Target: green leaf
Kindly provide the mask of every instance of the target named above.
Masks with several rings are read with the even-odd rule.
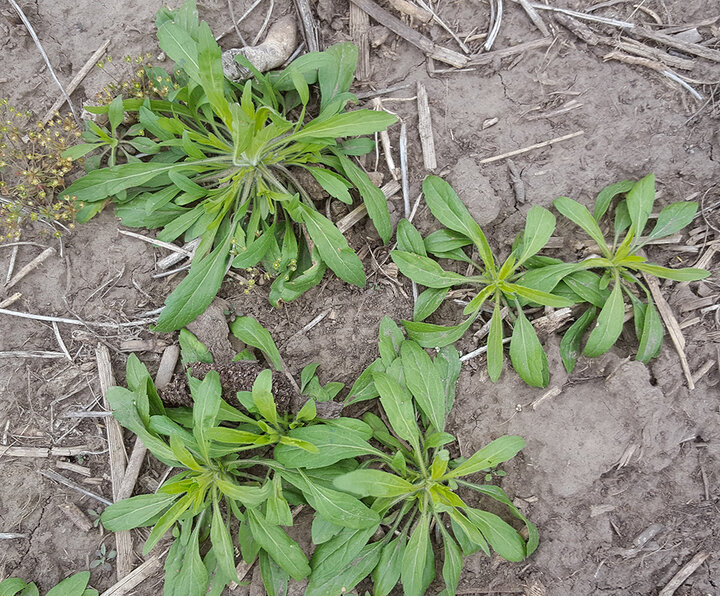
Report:
[[[414,530],[408,541],[403,557],[401,576],[402,583],[405,596],[421,596],[423,592],[423,575],[427,560],[428,546],[430,543],[428,514],[424,512],[421,515]]]
[[[577,271],[567,276],[563,280],[570,288],[577,295],[594,306],[600,308],[605,304],[609,297],[610,293],[607,288],[601,288],[600,284],[601,280],[600,276],[590,271]]]
[[[463,563],[462,553],[459,546],[442,525],[440,525],[443,535],[444,559],[442,573],[448,596],[454,596],[458,585]]]
[[[401,251],[413,253],[426,256],[426,251],[424,242],[418,230],[407,219],[403,218],[398,223],[396,232],[397,242],[397,248]]]
[[[437,253],[447,253],[454,250],[460,249],[473,243],[466,235],[456,231],[447,229],[440,229],[428,235],[424,240],[425,249],[429,253],[437,255]]]
[[[513,367],[527,384],[534,387],[546,387],[549,381],[549,375],[548,360],[533,326],[520,309],[517,314],[517,318],[513,330],[509,352]]]
[[[600,220],[607,211],[614,197],[620,194],[626,193],[636,184],[630,180],[625,180],[607,186],[601,190],[596,199],[593,214],[595,221],[599,223]]]
[[[232,262],[232,267],[238,269],[243,269],[256,266],[266,255],[275,239],[274,233],[275,229],[273,225],[248,244],[237,247],[238,253],[234,258]]]
[[[345,238],[332,222],[313,209],[301,203],[302,217],[308,232],[323,260],[342,280],[361,287],[365,286],[366,280],[362,264],[356,253],[349,247]]]
[[[494,550],[501,556],[509,561],[518,562],[523,560],[526,555],[525,543],[517,531],[495,514],[477,509],[470,508],[466,508],[466,513],[468,518],[482,533],[485,538]]]
[[[453,343],[463,336],[467,330],[477,318],[477,312],[471,315],[463,322],[454,326],[443,326],[421,322],[401,321],[410,338],[417,342],[421,346],[427,348],[438,348],[446,346]]]
[[[260,571],[263,583],[267,596],[286,596],[289,582],[289,575],[270,557],[266,551],[261,550],[258,555]]]
[[[166,300],[165,305],[154,329],[159,332],[168,332],[179,329],[191,322],[205,311],[217,294],[224,278],[228,263],[231,235],[228,235],[210,254],[201,259],[195,258],[188,274]]]
[[[652,211],[655,197],[655,179],[654,174],[650,174],[634,184],[632,188],[628,191],[626,200],[628,209],[633,226],[634,236],[640,236]]]
[[[502,289],[505,294],[514,294],[521,298],[528,300],[533,303],[556,308],[560,308],[573,306],[573,302],[564,297],[531,288],[518,284],[505,283]]]
[[[436,430],[443,431],[445,424],[445,394],[442,382],[428,354],[414,341],[404,341],[401,347],[401,353],[406,385],[418,404],[420,408],[430,421]]]
[[[232,481],[217,478],[215,481],[219,490],[228,498],[238,501],[248,508],[258,507],[268,499],[272,491],[272,485],[268,482],[261,487],[246,485],[240,485]]]
[[[200,555],[199,548],[199,534],[201,525],[197,524],[189,540],[181,570],[177,577],[178,586],[182,586],[183,593],[189,596],[202,596],[207,593],[209,582],[209,575],[207,570]]]
[[[414,445],[419,442],[419,433],[415,417],[411,394],[395,380],[386,373],[378,372],[372,375],[375,386],[380,395],[380,401],[391,425],[398,436]]]
[[[445,288],[456,285],[467,283],[467,279],[463,276],[457,273],[445,271],[437,262],[427,257],[418,254],[397,250],[391,251],[391,257],[393,261],[398,267],[403,275],[418,283],[431,288]]]
[[[311,535],[313,544],[318,545],[322,544],[328,541],[338,534],[342,530],[342,526],[333,523],[323,518],[319,515],[315,515],[312,522]]]
[[[366,455],[379,455],[379,451],[371,446],[359,433],[326,425],[321,424],[312,426],[293,429],[288,432],[290,437],[309,442],[318,448],[318,453],[311,453],[297,447],[281,444],[277,445],[274,452],[275,458],[280,464],[291,468],[304,468],[309,469],[329,466],[341,460]]]
[[[257,320],[250,316],[242,316],[235,319],[230,325],[230,329],[233,335],[248,345],[260,349],[269,360],[275,369],[279,371],[282,370],[282,360],[276,345],[270,334]]]
[[[403,333],[393,320],[386,316],[381,321],[379,329],[379,335],[378,346],[381,357],[386,366],[390,366],[395,359],[400,356],[401,345],[405,342]]]
[[[492,382],[497,382],[502,372],[503,354],[503,328],[500,305],[496,303],[492,313],[487,343],[487,363],[488,375]]]
[[[647,306],[645,310],[641,337],[636,360],[648,364],[651,359],[657,356],[662,346],[664,331],[663,325],[657,310],[651,298],[649,298]]]
[[[490,247],[482,230],[472,217],[467,209],[450,185],[441,178],[434,176],[427,176],[423,182],[422,186],[426,202],[434,216],[445,226],[470,238],[478,248],[479,254],[488,271],[495,271],[494,261]]]
[[[304,596],[322,596],[352,593],[352,589],[361,581],[368,576],[377,565],[381,555],[382,542],[377,542],[363,546],[357,556],[347,566],[331,576],[322,584],[312,582],[316,574],[314,572]]]
[[[299,131],[290,136],[294,141],[324,139],[336,139],[341,137],[365,135],[382,131],[397,121],[397,117],[386,112],[366,109],[337,114],[328,118],[312,120]]]
[[[195,363],[213,363],[213,358],[211,353],[207,347],[193,334],[183,327],[179,334],[179,340],[181,351],[181,360],[183,365]]]
[[[102,512],[101,521],[106,529],[113,532],[128,530],[145,525],[161,512],[167,509],[177,499],[177,495],[172,495],[157,493],[155,494],[145,494],[132,497],[110,505]]]
[[[106,144],[105,142],[99,142],[95,143],[84,143],[72,146],[64,151],[61,155],[64,159],[71,158],[77,160],[91,152],[93,150]]]
[[[591,305],[585,311],[568,329],[563,336],[560,346],[561,357],[567,373],[572,373],[575,367],[578,358],[581,352],[581,343],[584,335],[595,317],[596,311],[596,307]]]
[[[597,223],[586,207],[567,197],[560,197],[554,201],[554,205],[560,213],[583,229],[595,242],[600,248],[604,255],[609,257],[610,251],[606,243],[603,235]]]
[[[47,592],[46,596],[82,596],[90,580],[90,571],[81,571],[63,580]]]
[[[249,524],[253,537],[260,545],[273,559],[276,563],[292,577],[297,580],[301,580],[307,577],[311,571],[307,558],[298,544],[287,535],[280,527],[269,524],[258,510],[250,508],[247,512]]]
[[[186,494],[175,502],[160,518],[154,526],[147,540],[143,549],[144,554],[149,553],[152,549],[168,530],[173,526],[186,510],[190,507],[195,496],[194,494]]]
[[[167,55],[170,59],[174,61],[178,67],[184,70],[191,79],[200,84],[202,83],[199,77],[200,67],[198,60],[197,49],[197,44],[190,34],[177,25],[169,21],[161,25],[158,29],[157,35],[160,47]]]
[[[376,497],[396,497],[406,495],[414,492],[419,489],[399,476],[378,470],[370,469],[362,469],[353,471],[338,477],[334,481],[334,485],[340,490],[363,497],[371,496]]]
[[[210,537],[219,565],[225,575],[237,580],[237,575],[235,567],[235,557],[233,543],[228,528],[223,519],[217,500],[213,500],[213,513],[211,522]]]
[[[531,208],[527,215],[525,228],[522,239],[522,251],[518,260],[517,265],[521,264],[541,250],[547,243],[555,229],[556,220],[554,215],[548,210],[536,205]]]
[[[649,263],[632,263],[627,267],[648,273],[657,277],[686,282],[704,279],[710,275],[709,271],[697,268],[687,268],[673,269],[660,266]]]
[[[307,167],[306,169],[310,172],[315,179],[330,196],[336,198],[346,204],[351,205],[353,201],[348,191],[351,186],[342,176],[330,170],[317,167]]]
[[[200,384],[190,382],[190,386],[193,399],[193,434],[205,456],[208,457],[208,450],[209,440],[207,437],[207,431],[215,425],[215,420],[219,410],[222,390],[219,373],[211,369]]]
[[[697,212],[698,206],[696,202],[677,202],[666,207],[660,212],[655,226],[648,236],[647,240],[652,240],[671,235],[683,229],[692,222]]]
[[[514,457],[525,446],[525,442],[520,436],[514,436],[506,435],[496,439],[475,453],[466,461],[448,472],[445,476],[447,478],[455,478],[469,475],[484,470],[490,469],[495,467],[501,463]]]
[[[10,577],[1,581],[0,582],[0,596],[14,596],[22,590],[34,585],[34,583],[30,584],[27,583],[21,579],[16,577]],[[37,587],[34,592],[37,593]]]
[[[330,101],[338,95],[348,91],[352,83],[358,59],[358,50],[356,45],[350,42],[344,42],[332,46],[320,54],[322,60],[314,60],[313,64],[319,65],[317,76],[321,92],[321,110],[325,108]]]
[[[404,553],[407,540],[405,534],[402,534],[389,542],[383,547],[380,559],[372,574],[373,586],[373,596],[387,596],[396,585],[400,578]]]
[[[267,369],[260,372],[253,383],[252,392],[253,403],[262,417],[273,425],[277,425],[278,415],[272,391],[272,372]]]
[[[451,411],[455,398],[457,382],[460,374],[461,368],[460,356],[457,350],[454,346],[444,346],[439,352],[435,358],[433,363],[440,376],[443,387],[445,398],[446,416]]]
[[[225,79],[221,59],[222,52],[215,39],[207,23],[203,21],[199,24],[198,35],[198,78],[208,99],[216,114],[224,121],[227,126],[235,125],[230,111],[229,104],[225,96]]]
[[[617,280],[607,301],[599,314],[595,328],[590,333],[583,354],[589,357],[596,357],[608,351],[615,343],[619,337],[622,331],[624,320],[624,303],[620,284]]]
[[[117,95],[108,106],[108,116],[112,132],[114,133],[118,126],[122,123],[124,116],[123,100],[121,95]]]
[[[414,306],[413,319],[416,322],[422,322],[429,316],[436,311],[445,299],[450,288],[428,288],[419,294]]]
[[[474,314],[476,317],[482,306],[490,295],[496,292],[497,286],[493,284],[485,287],[479,292],[472,299],[464,308],[463,314]]]

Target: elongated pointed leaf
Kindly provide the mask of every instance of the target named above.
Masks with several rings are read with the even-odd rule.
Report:
[[[377,566],[372,573],[373,587],[373,596],[387,596],[397,584],[400,578],[403,558],[407,540],[405,534],[402,534],[388,543],[383,547],[380,559]]]
[[[104,527],[108,530],[114,532],[141,527],[161,512],[167,509],[177,499],[177,495],[171,495],[160,493],[134,496],[108,506],[103,512],[101,518]]]
[[[215,424],[215,420],[220,406],[222,389],[218,371],[211,370],[207,374],[202,382],[198,384],[191,384],[193,400],[193,433],[201,449],[205,449],[205,445],[208,440],[207,433]],[[192,388],[197,386],[197,390]]]
[[[581,351],[581,343],[585,333],[595,317],[597,307],[589,306],[582,315],[568,329],[563,336],[560,347],[562,361],[568,373],[571,373],[574,369]]]
[[[411,394],[387,373],[378,372],[373,374],[374,385],[380,396],[381,403],[391,425],[397,435],[413,444],[417,444],[419,440],[419,433],[415,417]]]
[[[297,580],[301,580],[307,577],[311,571],[307,558],[298,544],[287,535],[280,527],[269,524],[257,509],[247,509],[248,519],[253,537],[268,554],[272,557],[274,561],[292,577]]]
[[[674,234],[684,228],[692,222],[697,212],[698,206],[696,202],[677,202],[666,207],[660,212],[655,226],[648,236],[648,240],[660,238]]]
[[[371,496],[378,497],[395,497],[405,495],[414,492],[417,488],[399,476],[378,470],[370,469],[362,469],[353,471],[338,477],[334,481],[334,485],[339,489],[363,497]]]
[[[445,271],[437,262],[429,258],[419,254],[397,250],[391,251],[391,257],[393,261],[398,267],[403,275],[420,284],[430,288],[445,288],[455,285],[467,283],[467,279],[463,276],[457,273]]]
[[[351,205],[353,200],[348,191],[351,185],[343,178],[338,174],[328,169],[316,167],[308,167],[307,169],[315,179],[330,196],[336,198],[344,203]]]
[[[441,178],[436,176],[428,176],[423,182],[422,187],[426,202],[434,216],[448,228],[465,235],[473,241],[478,249],[480,257],[488,270],[493,271],[495,267],[491,249],[482,230],[472,217],[467,209],[450,185]]]
[[[609,297],[610,293],[607,288],[601,288],[601,277],[595,273],[588,271],[577,271],[563,278],[563,282],[576,294],[586,301],[600,309],[605,304]]]
[[[507,560],[516,562],[521,561],[525,558],[526,554],[525,543],[517,531],[504,521],[498,516],[489,512],[477,509],[467,508],[466,513],[468,518],[481,532],[492,548],[501,556]]]
[[[503,334],[501,312],[500,306],[496,303],[492,313],[487,343],[487,363],[488,375],[492,382],[497,382],[502,371],[503,355],[503,344],[502,346]]]
[[[275,370],[282,370],[282,360],[276,345],[270,334],[257,320],[250,316],[242,316],[235,319],[230,325],[230,329],[233,335],[245,343],[261,350],[271,362]]]
[[[511,339],[509,352],[513,367],[527,384],[534,387],[546,387],[549,381],[548,360],[533,326],[521,310],[518,312]]]
[[[409,220],[403,218],[398,223],[396,232],[398,249],[401,251],[415,253],[426,257],[426,251],[424,242],[422,236]]]
[[[710,275],[709,271],[697,268],[687,268],[673,269],[660,266],[649,263],[633,263],[630,267],[650,274],[660,278],[664,278],[679,281],[696,281],[704,279]]]
[[[554,215],[548,210],[536,205],[531,208],[527,215],[525,228],[522,240],[522,252],[518,260],[518,265],[523,263],[528,258],[534,255],[538,252],[545,246],[552,235],[555,228],[556,220]]]
[[[397,117],[386,112],[365,109],[338,114],[326,119],[315,119],[305,126],[298,132],[292,135],[293,140],[322,139],[335,139],[340,137],[364,135],[382,131],[397,121]]]
[[[589,336],[583,354],[589,357],[596,357],[608,351],[615,343],[619,337],[622,331],[624,319],[624,303],[620,284],[616,283],[598,317],[596,325]]]
[[[640,361],[646,364],[659,353],[663,340],[664,330],[662,322],[652,299],[650,298],[645,310],[641,337],[636,360]]]
[[[633,228],[636,236],[641,236],[653,207],[655,196],[655,179],[654,174],[650,174],[634,184],[632,188],[627,194],[626,200],[629,214],[633,224]]]
[[[237,578],[235,566],[235,558],[233,545],[229,530],[224,521],[217,501],[213,501],[213,512],[211,524],[210,538],[220,567],[227,576],[233,578]]]
[[[358,47],[349,41],[331,46],[326,52],[322,52],[312,63],[318,67],[318,81],[321,92],[321,109],[325,108],[330,101],[339,94],[349,91],[356,69],[358,57]]]
[[[313,209],[301,203],[302,217],[309,234],[326,265],[336,273],[340,278],[349,283],[359,286],[364,287],[366,280],[362,264],[356,253],[349,247],[345,238],[332,222]]]
[[[445,395],[442,382],[428,354],[416,342],[410,341],[402,342],[401,351],[402,363],[405,375],[405,382],[420,408],[430,421],[436,430],[443,431],[445,424]]]
[[[610,185],[602,189],[596,199],[593,214],[595,221],[599,223],[600,220],[607,211],[614,197],[620,194],[627,193],[634,186],[635,182],[630,180],[625,180]]]
[[[419,294],[414,306],[413,316],[413,320],[420,323],[437,310],[448,294],[449,288],[428,288]]]
[[[408,541],[403,557],[401,576],[402,583],[405,596],[421,596],[423,591],[423,576],[427,560],[428,546],[430,544],[429,531],[429,522],[427,513],[423,513],[418,520],[417,524]]]
[[[314,426],[295,428],[288,433],[290,437],[309,442],[318,448],[318,453],[312,453],[294,446],[279,444],[275,449],[275,458],[280,464],[292,468],[300,468],[311,469],[329,466],[341,460],[366,455],[377,455],[381,453],[367,442],[359,433],[326,425],[314,425]]]
[[[554,205],[559,212],[579,226],[594,240],[604,254],[608,256],[610,252],[603,235],[597,223],[586,207],[567,197],[560,197],[554,201]]]
[[[511,293],[537,304],[558,308],[569,307],[573,305],[573,302],[564,297],[550,293],[516,284],[506,283],[503,289],[504,293]]]
[[[469,459],[446,474],[446,477],[455,478],[472,474],[476,472],[493,468],[501,463],[514,457],[525,446],[525,442],[522,437],[505,435],[496,439],[472,455]]]
[[[81,571],[63,580],[47,592],[45,596],[83,596],[86,588],[90,580],[90,571]]]
[[[473,242],[464,234],[450,229],[440,229],[430,234],[424,239],[424,243],[426,251],[432,254],[445,253],[467,246]]]
[[[415,341],[421,346],[427,348],[438,348],[446,346],[453,343],[462,337],[476,319],[478,312],[471,315],[463,322],[454,326],[444,326],[422,322],[402,321],[409,337]]]

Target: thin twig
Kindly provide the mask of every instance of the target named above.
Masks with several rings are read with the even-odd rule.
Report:
[[[544,37],[550,37],[550,32],[542,18],[537,11],[533,8],[528,0],[518,0],[520,4],[528,16],[538,29]]]
[[[437,164],[434,141],[432,123],[427,92],[425,86],[421,81],[417,81],[418,128],[423,154],[423,158],[425,169],[429,170],[433,170],[437,168]]]
[[[233,0],[227,0],[227,4],[233,26],[234,29],[242,46],[244,47],[248,45],[245,41],[240,31],[238,26],[238,22],[235,17],[233,5]]]
[[[47,55],[34,29],[22,10],[15,0],[8,0],[20,17],[40,52],[51,75],[64,97],[72,113],[74,118],[78,125],[81,125],[81,121],[74,109],[70,97],[59,80]]]
[[[76,319],[38,315],[16,311],[8,310],[4,308],[0,308],[0,314],[4,314],[17,317],[41,321],[62,323],[83,326],[91,326],[103,328],[110,328],[144,326],[157,321],[156,317],[143,319],[135,321],[123,323],[114,323],[92,322],[83,321]]]
[[[11,305],[22,297],[22,293],[18,292],[16,292],[11,296],[6,299],[3,299],[0,303],[0,308],[5,308]]]
[[[116,583],[102,594],[102,596],[123,596],[134,593],[135,588],[141,583],[162,568],[162,558],[165,553],[158,555],[154,555]]]
[[[511,157],[544,147],[580,136],[584,134],[583,129],[570,134],[561,136],[516,150],[491,157],[482,159],[477,163],[484,164],[490,163]]]
[[[486,41],[483,47],[485,51],[490,51],[499,33],[503,14],[503,0],[495,0],[496,4],[495,18],[488,33]]]
[[[470,50],[467,46],[458,36],[453,30],[444,23],[433,9],[423,0],[415,0],[426,11],[431,14],[436,23],[448,33],[456,42],[465,54],[470,54]]]
[[[635,24],[624,21],[597,16],[585,13],[567,9],[554,7],[538,3],[532,3],[531,6],[536,9],[541,10],[545,10],[562,13],[566,14],[575,18],[617,27],[625,29],[635,29]]]
[[[97,494],[87,490],[81,486],[52,470],[40,470],[39,473],[44,476],[68,487],[100,502],[108,506],[112,504],[112,502]]]
[[[685,565],[681,568],[664,588],[659,592],[658,596],[672,596],[676,591],[704,562],[710,555],[709,552],[700,551]]]
[[[59,345],[61,350],[68,360],[72,362],[72,358],[63,340],[58,327],[57,322],[53,321],[52,324],[53,330],[55,334],[56,339]]]
[[[43,262],[56,253],[55,249],[51,247],[44,250],[41,254],[37,256],[29,263],[20,269],[6,285],[6,289],[10,289],[35,269],[40,266]]]
[[[270,0],[270,5],[263,23],[258,31],[255,36],[251,44],[252,46],[256,45],[264,33],[267,27],[273,12],[274,8],[274,0]]]
[[[162,241],[146,236],[137,233],[119,229],[118,232],[123,235],[135,238],[154,245],[160,247],[179,253],[183,254],[188,257],[192,257],[193,253],[191,251],[173,244]]]
[[[239,19],[235,20],[233,18],[233,24],[227,29],[214,39],[218,41],[230,33],[247,17],[263,0],[256,0],[243,14]],[[240,35],[240,39],[243,45],[247,45]]]

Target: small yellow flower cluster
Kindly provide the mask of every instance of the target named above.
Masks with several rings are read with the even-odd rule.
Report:
[[[99,105],[108,105],[116,96],[121,95],[126,98],[149,99],[159,99],[167,97],[171,90],[179,87],[169,77],[156,74],[157,69],[153,69],[152,65],[148,60],[152,56],[148,53],[137,57],[125,56],[122,63],[113,63],[112,57],[109,56],[97,63],[97,67],[103,70],[113,81],[104,87],[101,92],[96,95],[95,100]],[[111,64],[115,64],[114,68],[105,68]]]

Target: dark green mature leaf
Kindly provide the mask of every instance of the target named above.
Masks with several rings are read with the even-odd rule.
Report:
[[[178,67],[182,68],[189,77],[199,84],[202,84],[199,76],[200,68],[197,52],[197,44],[190,34],[174,23],[168,21],[158,28],[157,35],[161,49],[175,62]]]
[[[630,268],[639,270],[657,277],[669,279],[677,281],[696,281],[704,279],[710,275],[709,271],[697,268],[688,268],[672,269],[648,263],[635,263],[626,266]]]
[[[634,186],[635,182],[630,180],[625,180],[610,185],[602,189],[596,199],[593,214],[593,218],[599,223],[600,220],[607,211],[614,197],[627,192]]]
[[[270,557],[266,551],[261,550],[258,554],[258,560],[263,583],[267,596],[286,596],[289,582],[289,575]]]
[[[441,379],[427,353],[414,341],[404,341],[401,346],[401,355],[406,385],[415,399],[420,408],[430,421],[436,430],[443,431],[445,424],[445,394]]]
[[[379,334],[378,347],[383,362],[386,366],[390,366],[395,359],[400,356],[400,348],[404,341],[404,336],[402,331],[393,320],[386,316],[381,321],[379,329]]]
[[[401,321],[411,339],[415,341],[421,346],[427,348],[438,348],[446,346],[455,342],[463,335],[476,319],[479,311],[476,311],[463,322],[454,326],[443,326],[421,322]]]
[[[462,275],[452,272],[447,272],[435,261],[425,256],[410,252],[406,252],[399,250],[395,250],[391,252],[391,258],[405,276],[418,283],[427,287],[434,288],[445,288],[456,285],[467,283],[467,279]]]
[[[373,596],[387,596],[396,585],[400,578],[403,558],[407,540],[405,534],[402,534],[389,542],[383,547],[380,559],[372,574],[373,586]]]
[[[664,331],[663,325],[658,312],[651,298],[649,298],[647,306],[645,310],[643,322],[642,333],[640,337],[640,342],[636,359],[637,360],[646,364],[653,358],[657,356],[662,346]]]
[[[264,353],[276,370],[282,370],[282,360],[276,345],[270,334],[257,320],[250,316],[242,316],[235,319],[230,325],[230,329],[233,335],[248,345],[258,348]]]
[[[574,369],[581,351],[582,338],[595,317],[596,311],[596,306],[589,306],[583,314],[568,329],[563,336],[560,346],[561,357],[566,370],[570,374]]]
[[[317,119],[313,120],[296,133],[293,134],[291,138],[296,141],[304,140],[333,139],[340,137],[364,135],[382,131],[397,121],[397,117],[386,112],[366,109],[356,110],[356,111],[337,114],[327,119]]]
[[[157,493],[155,494],[147,494],[131,497],[108,506],[102,513],[101,520],[106,529],[113,532],[128,530],[145,525],[161,512],[166,509],[177,499],[177,495],[172,495]]]
[[[598,308],[602,308],[611,294],[607,288],[601,288],[600,284],[601,280],[600,276],[590,271],[576,271],[563,278],[564,283],[575,293],[583,299]]]
[[[178,520],[190,507],[195,495],[186,493],[169,508],[165,512],[155,524],[147,540],[143,549],[144,554],[149,553],[152,549],[163,536]]]
[[[573,302],[564,297],[528,287],[518,284],[505,283],[503,287],[503,292],[507,294],[511,293],[531,302],[545,306],[557,308],[569,307],[573,305]]]
[[[567,197],[560,197],[554,201],[554,205],[559,212],[582,228],[596,243],[607,257],[610,253],[603,235],[596,221],[586,207]]]
[[[443,531],[444,560],[443,565],[442,572],[448,596],[454,596],[458,586],[461,570],[462,572],[463,560],[462,553],[458,545],[443,526],[440,526]]]
[[[548,360],[534,328],[522,311],[518,309],[517,318],[513,330],[509,352],[513,367],[527,384],[534,387],[546,387],[549,381]]]
[[[422,236],[409,220],[403,218],[398,223],[396,232],[397,240],[397,246],[400,251],[408,252],[426,256],[426,251],[424,242]]]
[[[362,264],[356,253],[349,247],[345,238],[335,226],[335,225],[322,215],[304,204],[300,204],[303,213],[302,217],[308,232],[323,260],[340,278],[349,283],[359,286],[364,287],[366,280]]]
[[[226,576],[233,578],[237,581],[237,573],[235,567],[235,557],[233,543],[228,528],[223,519],[217,500],[213,500],[213,513],[211,522],[210,537],[217,558],[218,564]]]
[[[616,282],[609,296],[598,317],[596,325],[589,335],[583,354],[589,357],[596,357],[608,351],[615,343],[619,337],[622,331],[624,319],[624,303],[620,283]]]
[[[417,322],[422,322],[429,316],[436,311],[445,299],[450,288],[428,288],[419,294],[414,306],[413,316],[413,320]]]
[[[273,559],[276,563],[292,577],[297,580],[301,580],[307,577],[311,571],[307,558],[298,544],[287,535],[280,527],[269,524],[258,510],[251,508],[247,510],[250,527],[253,537],[260,545]]]
[[[348,91],[352,83],[358,60],[358,50],[356,44],[345,42],[333,46],[319,56],[322,60],[313,60],[312,64],[319,65],[317,77],[321,92],[321,110],[325,108],[332,99],[338,95]]]
[[[697,212],[698,206],[696,202],[677,202],[666,207],[660,212],[655,226],[647,238],[647,240],[652,240],[674,234],[684,228],[692,222]]]
[[[455,478],[468,475],[495,467],[501,463],[514,457],[525,446],[525,442],[522,437],[505,435],[496,439],[472,455],[468,460],[446,473],[445,477],[450,478]]]
[[[448,229],[440,229],[430,234],[424,239],[424,243],[426,251],[432,254],[445,253],[462,248],[473,243],[465,234]]]
[[[398,436],[414,445],[419,442],[419,432],[417,427],[411,394],[387,373],[378,372],[372,375],[375,387],[380,395],[380,401],[391,425]]]
[[[275,240],[274,233],[275,228],[272,226],[263,232],[259,237],[254,239],[249,245],[244,245],[237,248],[238,254],[233,258],[232,267],[238,269],[242,269],[255,266],[265,257]]]
[[[201,259],[194,259],[189,273],[180,283],[173,293],[166,300],[165,305],[156,325],[155,330],[159,332],[167,332],[179,329],[191,322],[198,316],[205,311],[217,294],[226,272],[229,261],[229,251],[231,235],[230,234],[208,255]]]
[[[329,195],[347,204],[352,205],[352,198],[348,191],[351,186],[345,179],[338,174],[328,169],[316,167],[308,167],[307,169],[315,179]]]
[[[522,250],[517,263],[519,265],[538,252],[545,246],[552,235],[555,228],[556,220],[554,215],[548,210],[536,205],[531,208],[526,217],[526,224],[522,239]]]
[[[423,512],[420,517],[408,541],[403,557],[401,576],[405,596],[421,596],[423,592],[423,576],[427,560],[428,546],[430,544],[429,531],[429,521],[427,512]]]
[[[343,594],[350,593],[357,584],[369,575],[372,570],[377,566],[381,555],[383,542],[376,542],[362,547],[356,558],[351,561],[346,567],[341,569],[326,581],[320,585],[313,583],[314,573],[304,596],[326,596],[332,594]]]
[[[378,470],[372,469],[363,469],[350,472],[335,479],[333,484],[339,489],[363,497],[371,496],[378,497],[395,497],[409,494],[419,489],[399,476]]]
[[[90,571],[81,571],[63,580],[47,592],[45,596],[83,596],[90,580]],[[97,594],[97,591],[91,592]]]
[[[379,451],[371,446],[359,433],[326,425],[317,425],[292,429],[289,433],[289,437],[309,442],[318,448],[318,453],[312,453],[294,446],[280,444],[276,446],[274,454],[276,459],[280,464],[292,468],[301,468],[314,469],[332,465],[341,460],[366,455],[382,455]]]
[[[556,263],[535,268],[523,273],[521,277],[516,281],[517,285],[521,285],[525,287],[546,292],[552,292],[559,282],[578,268],[578,263]]]
[[[629,214],[633,225],[635,236],[640,236],[644,229],[653,207],[655,196],[655,179],[654,174],[650,174],[634,184],[632,188],[628,191],[626,200]]]
[[[517,531],[495,514],[482,510],[470,508],[466,508],[466,513],[469,519],[482,533],[485,538],[494,550],[501,556],[507,560],[515,562],[522,561],[526,555],[525,543]]]
[[[422,186],[426,202],[434,216],[445,226],[470,238],[475,244],[482,260],[488,270],[494,270],[494,260],[485,236],[480,227],[474,220],[465,206],[448,183],[436,176],[427,176],[423,182]]]
[[[207,457],[206,443],[208,442],[207,433],[215,424],[215,420],[220,406],[222,388],[218,371],[210,370],[201,383],[193,383],[194,378],[190,380],[191,391],[193,398],[193,434],[201,449]]]
[[[503,354],[503,331],[500,305],[496,303],[491,317],[487,345],[487,363],[488,375],[492,382],[497,382],[502,372]]]

